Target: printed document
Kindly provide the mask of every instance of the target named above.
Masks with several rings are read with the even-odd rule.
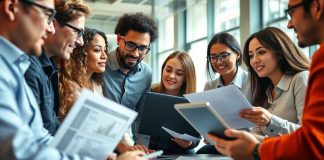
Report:
[[[50,145],[69,154],[78,154],[100,160],[105,160],[110,153],[112,153],[124,134],[136,117],[137,113],[123,106],[105,98],[88,90],[84,90],[75,103],[59,129]]]
[[[163,131],[164,130],[173,137],[176,138],[188,141],[197,142],[198,140],[198,142],[202,139],[198,138],[197,138],[187,134],[180,134],[163,126],[162,127]]]
[[[230,85],[210,90],[202,92],[183,95],[192,103],[193,102],[209,102],[210,104],[215,110],[224,120],[228,125],[230,128],[234,129],[238,129],[254,127],[256,125],[255,124],[243,118],[241,118],[239,114],[240,110],[250,108],[252,109],[252,105],[250,103],[247,99],[238,88],[237,86],[233,85]]]

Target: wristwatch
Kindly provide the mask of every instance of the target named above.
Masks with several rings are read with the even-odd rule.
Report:
[[[260,160],[259,153],[258,154],[259,144],[261,143],[256,144],[256,145],[253,150],[252,155],[254,160]]]

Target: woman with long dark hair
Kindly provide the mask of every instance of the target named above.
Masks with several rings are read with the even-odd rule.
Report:
[[[309,74],[308,70],[310,65],[310,61],[298,48],[284,32],[279,29],[272,27],[268,27],[250,36],[246,42],[243,53],[245,62],[251,75],[252,103],[255,107],[253,109],[241,110],[240,115],[258,126],[252,131],[258,134],[270,136],[276,136],[293,132],[299,128],[301,124],[308,78]]]

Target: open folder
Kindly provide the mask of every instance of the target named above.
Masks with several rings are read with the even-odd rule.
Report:
[[[109,154],[113,152],[113,151],[125,132],[130,126],[136,117],[137,113],[123,106],[85,89],[79,97],[62,124],[59,129],[50,145],[69,154],[77,154],[95,159],[102,160],[106,159]]]

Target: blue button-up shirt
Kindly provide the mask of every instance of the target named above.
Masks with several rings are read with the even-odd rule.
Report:
[[[149,91],[150,89],[152,78],[152,71],[150,67],[143,61],[139,63],[137,67],[132,70],[127,74],[124,74],[121,68],[117,58],[117,50],[115,50],[108,54],[106,70],[104,74],[104,85],[103,87],[104,95],[108,98],[133,110],[137,111],[140,115],[142,109],[143,97],[144,93]],[[137,119],[135,126],[138,126],[139,119]],[[134,124],[133,127],[134,130]]]
[[[0,155],[0,159],[65,159],[74,158],[78,159],[78,157],[68,157],[54,148],[47,147],[52,138],[46,129],[44,129],[39,109],[35,98],[24,78],[24,74],[30,64],[28,56],[10,42],[0,36],[0,142],[1,148]]]

